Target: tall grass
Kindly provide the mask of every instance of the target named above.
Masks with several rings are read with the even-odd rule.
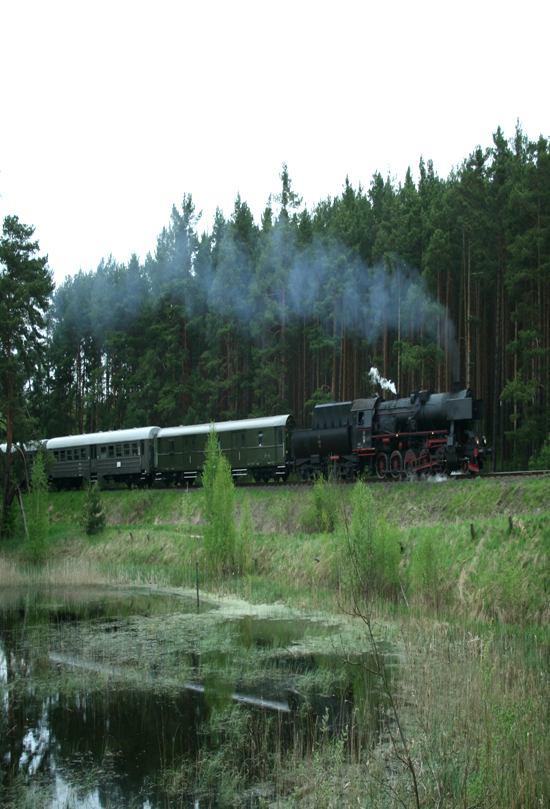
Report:
[[[316,506],[313,489],[233,492],[230,499],[221,498],[219,514],[233,514],[234,544],[229,566],[215,564],[208,585],[245,593],[250,599],[331,608],[342,603],[354,585],[383,631],[391,616],[392,636],[397,639],[400,663],[394,690],[419,779],[421,805],[453,809],[504,807],[535,809],[549,804],[545,697],[548,691],[548,605],[547,592],[550,532],[544,486],[538,481],[504,485],[483,481],[453,489],[453,484],[367,487],[363,484],[338,489],[341,505],[336,531],[312,529]],[[174,781],[175,789],[198,788],[205,796],[214,791],[230,805],[237,805],[250,776],[276,785],[267,799],[289,806],[367,806],[379,809],[413,806],[410,781],[390,750],[387,736],[373,747],[357,749],[343,736],[323,733],[322,726],[309,748],[297,735],[292,743],[276,729],[233,710],[212,724],[220,742],[216,755],[201,751],[196,765]],[[202,533],[208,526],[204,494],[176,492],[104,493],[109,524],[104,534],[89,540],[74,527],[84,493],[52,496],[53,521],[46,545],[51,564],[42,575],[67,581],[80,570],[82,581],[119,576],[120,580],[192,585],[195,559],[201,557]],[[0,584],[25,575],[24,569],[3,557],[0,566]],[[411,609],[394,604],[402,582]],[[21,546],[12,545],[10,559],[20,558]],[[224,491],[224,483],[212,486],[212,509],[217,489]],[[226,534],[227,521],[221,518],[216,525]],[[237,528],[234,505],[241,504]],[[388,724],[383,710],[379,722]]]
[[[371,600],[376,597],[395,598],[399,590],[399,573],[400,551],[396,533],[378,514],[371,489],[360,480],[354,486],[351,499],[352,515],[342,539],[340,561],[348,585],[353,591],[355,600]]]
[[[295,604],[341,603],[350,585],[348,543],[343,524],[352,529],[353,546],[366,580],[375,575],[368,592],[394,608],[396,558],[401,587],[412,609],[504,622],[546,621],[550,616],[547,588],[550,552],[550,479],[515,482],[476,481],[467,486],[459,483],[387,485],[337,488],[339,511],[335,532],[320,531],[315,514],[313,487],[233,490],[234,524],[235,547],[229,575],[209,574],[202,536],[207,526],[204,490],[102,491],[107,521],[105,532],[87,539],[78,524],[86,492],[49,493],[48,498],[49,527],[45,555],[49,561],[94,567],[109,578],[120,577],[192,586],[196,560],[206,587],[235,591],[257,600],[272,597]],[[2,550],[11,560],[26,564],[30,558],[22,538],[4,543]],[[219,525],[224,543],[226,527],[221,519]],[[472,516],[483,507],[487,516]],[[459,505],[467,499],[468,512]],[[27,509],[31,495],[24,496]]]

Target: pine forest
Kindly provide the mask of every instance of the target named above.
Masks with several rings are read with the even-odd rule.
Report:
[[[255,221],[247,201],[238,196],[228,219],[218,210],[210,231],[205,233],[191,195],[185,194],[158,238],[156,250],[141,263],[134,255],[126,265],[107,257],[95,271],[74,274],[52,292],[37,350],[15,379],[17,391],[7,403],[4,374],[1,410],[16,401],[13,440],[149,425],[167,426],[290,412],[306,426],[314,403],[368,396],[374,389],[368,372],[373,365],[405,395],[418,389],[449,390],[454,384],[472,388],[484,402],[484,429],[497,468],[524,468],[545,450],[550,418],[550,142],[544,136],[532,142],[519,128],[510,140],[498,128],[488,149],[479,147],[446,178],[439,177],[430,161],[420,161],[416,181],[410,169],[400,181],[375,174],[366,188],[345,181],[341,194],[305,208],[286,166],[259,222]]]

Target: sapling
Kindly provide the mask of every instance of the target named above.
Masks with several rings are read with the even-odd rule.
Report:
[[[49,521],[47,503],[48,482],[44,456],[42,452],[37,452],[32,468],[27,513],[28,540],[32,556],[37,559],[43,556],[49,531]]]
[[[101,532],[104,528],[106,519],[97,482],[90,482],[87,490],[82,517],[82,526],[87,534],[90,535]]]
[[[222,453],[215,431],[211,430],[208,438],[205,452],[206,456],[202,476],[204,491],[205,520],[204,541],[206,564],[212,573],[220,575],[235,574],[239,566],[237,558],[237,530],[235,520],[234,495],[234,486],[229,463]]]
[[[394,595],[399,582],[398,569],[400,553],[398,543],[393,541],[384,522],[376,514],[372,495],[365,484],[360,481],[355,484],[352,499],[353,510],[351,524],[344,508],[342,514],[347,550],[343,562],[347,566],[349,588],[352,601],[352,614],[359,618],[365,627],[372,654],[372,667],[368,669],[378,678],[383,692],[387,700],[394,729],[388,728],[394,756],[406,770],[410,780],[414,805],[418,809],[421,805],[417,770],[404,729],[396,696],[381,652],[375,639],[371,611],[373,595]]]

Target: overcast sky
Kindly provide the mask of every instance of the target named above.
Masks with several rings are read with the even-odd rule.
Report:
[[[229,215],[238,192],[258,219],[270,193],[278,191],[281,165],[286,160],[295,188],[309,205],[340,192],[345,178],[368,187],[374,170],[402,179],[409,164],[416,170],[420,155],[433,160],[437,171],[444,176],[479,144],[487,147],[498,124],[512,137],[517,119],[530,139],[550,134],[548,35],[550,16],[547,1],[391,0],[277,1],[249,0],[131,0],[0,0],[0,217],[12,212],[36,228],[42,252],[48,254],[57,282],[80,269],[95,269],[100,259],[111,254],[120,262],[155,249],[156,237],[169,220],[171,206],[190,192],[208,230],[217,204]]]

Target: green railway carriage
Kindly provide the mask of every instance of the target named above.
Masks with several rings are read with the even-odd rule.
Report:
[[[290,438],[293,422],[291,415],[278,416],[165,428],[159,429],[155,442],[155,464],[157,475],[167,482],[191,483],[200,477],[205,458],[205,447],[210,430],[215,430],[222,450],[228,461],[235,478],[251,475],[255,481],[286,480],[290,467]]]
[[[101,432],[77,436],[68,436],[47,440],[46,447],[49,458],[49,475],[53,484],[59,488],[80,486],[84,480],[109,480],[131,484],[148,484],[154,479],[154,439],[160,429],[155,426],[149,427]]]

